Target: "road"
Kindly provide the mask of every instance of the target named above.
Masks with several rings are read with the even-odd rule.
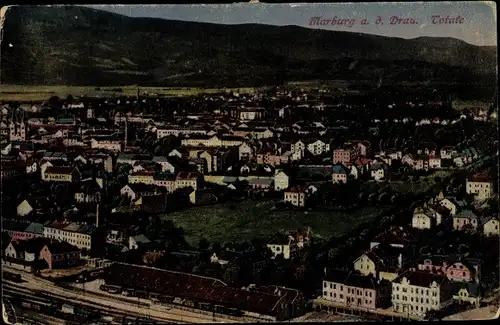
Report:
[[[163,323],[210,323],[217,322],[234,323],[235,321],[230,319],[197,313],[174,308],[166,308],[153,304],[149,307],[139,307],[136,303],[123,301],[109,297],[103,297],[87,292],[85,294],[79,293],[69,289],[65,289],[57,286],[47,280],[40,279],[31,274],[9,268],[10,272],[21,274],[23,278],[26,282],[18,285],[7,282],[3,284],[4,290],[8,289],[10,293],[21,295],[29,295],[37,292],[42,293],[52,298],[63,300],[70,304],[85,306],[101,310],[104,314],[115,313],[117,312],[140,317],[150,318]]]

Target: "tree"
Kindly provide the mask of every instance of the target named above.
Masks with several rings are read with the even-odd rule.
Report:
[[[208,250],[209,246],[210,248],[210,243],[204,238],[200,239],[200,240],[198,244],[198,247],[199,251],[204,251]]]
[[[60,99],[58,96],[51,96],[48,101],[48,105],[52,108],[56,109],[60,109],[62,107]]]
[[[72,95],[70,94],[66,97],[66,101],[68,104],[72,104],[74,99]]]
[[[229,284],[233,284],[237,282],[238,281],[241,268],[239,265],[228,265],[224,270],[222,275],[225,282]]]

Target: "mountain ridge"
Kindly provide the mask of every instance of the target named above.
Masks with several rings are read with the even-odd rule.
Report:
[[[461,40],[427,37],[408,39],[367,34],[306,28],[292,25],[276,26],[257,24],[228,25],[147,18],[137,18],[80,6],[24,6],[9,9],[4,27],[4,39],[2,43],[2,83],[27,84],[111,85],[134,84],[169,86],[247,86],[283,83],[289,81],[316,79],[377,80],[381,78],[390,82],[407,81],[429,81],[468,83],[472,81],[486,82],[496,78],[496,46],[479,47]]]

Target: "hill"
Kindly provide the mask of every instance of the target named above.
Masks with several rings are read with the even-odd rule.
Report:
[[[257,86],[265,84],[278,84],[285,81],[318,79],[377,80],[381,78],[387,83],[398,83],[402,81],[433,81],[455,83],[496,80],[496,47],[478,47],[459,40],[426,37],[409,40],[346,32],[318,30],[292,26],[281,27],[255,24],[225,25],[144,18],[133,18],[84,7],[20,6],[9,9],[5,23],[1,65],[3,84],[24,84],[111,85],[138,84],[153,86]]]

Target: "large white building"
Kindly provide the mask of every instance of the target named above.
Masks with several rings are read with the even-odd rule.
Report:
[[[392,284],[392,302],[393,310],[409,316],[415,316],[423,318],[430,310],[439,310],[447,306],[452,303],[453,293],[453,288],[445,275],[437,275],[426,272],[418,271],[407,271],[395,278]]]
[[[79,224],[74,222],[59,222],[55,221],[44,225],[44,237],[61,241],[67,242],[81,249],[85,248],[90,251],[91,247],[92,236],[96,228],[92,225]]]

